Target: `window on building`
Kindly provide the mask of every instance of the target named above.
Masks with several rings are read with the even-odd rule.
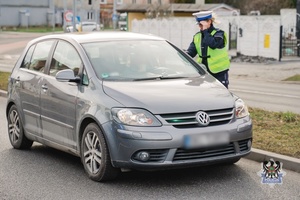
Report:
[[[136,0],[132,0],[132,4],[136,4]]]
[[[93,11],[88,11],[87,14],[87,18],[88,20],[92,20],[93,18]]]
[[[153,2],[151,0],[147,0],[148,4],[151,4]]]
[[[107,4],[107,0],[100,0],[100,4]]]
[[[123,0],[117,0],[117,4],[123,4]]]

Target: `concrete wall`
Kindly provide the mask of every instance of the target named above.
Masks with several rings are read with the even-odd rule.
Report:
[[[240,20],[239,27],[242,31],[242,35],[239,35],[238,40],[239,45],[238,52],[244,55],[255,56],[259,56],[271,58],[279,59],[280,39],[280,16],[240,16]]]
[[[40,1],[32,0],[20,0],[16,1],[8,0],[0,0],[0,26],[38,26],[52,23],[52,17],[53,9],[51,6],[51,0],[38,0]]]
[[[232,16],[228,17],[222,17],[218,19],[220,23],[214,25],[218,28],[223,29],[228,35],[229,31],[229,23],[235,23],[242,31],[242,35],[237,35],[237,52],[238,52],[244,55],[253,56],[258,56],[279,59],[280,35],[280,16]],[[153,19],[133,20],[132,22],[130,31],[135,32],[157,35],[167,39],[182,49],[187,49],[192,39],[194,34],[199,31],[199,27],[195,25],[195,21],[193,17],[189,18],[182,18],[173,18],[160,20],[158,19]]]

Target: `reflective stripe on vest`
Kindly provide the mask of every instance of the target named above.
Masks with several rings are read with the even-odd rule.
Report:
[[[230,61],[229,58],[228,53],[225,47],[223,48],[221,49],[215,48],[217,49],[211,49],[208,45],[207,50],[207,55],[210,56],[207,60],[209,69],[211,72],[216,73],[229,69],[230,65]],[[194,42],[197,52],[199,56],[198,60],[198,63],[202,63],[202,57],[201,59],[202,54],[201,49],[201,41],[202,37],[200,32],[194,35]],[[225,46],[226,46],[227,41],[226,34],[225,32],[224,35]],[[215,30],[213,30],[210,34],[213,36],[217,31]]]

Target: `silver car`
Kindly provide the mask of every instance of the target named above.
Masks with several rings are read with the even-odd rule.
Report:
[[[205,165],[219,163],[234,163],[250,152],[252,143],[252,122],[246,106],[242,100],[233,94],[183,51],[164,39],[153,36],[127,32],[96,32],[92,33],[69,33],[45,36],[32,40],[27,46],[12,71],[9,82],[7,107],[6,111],[9,139],[15,149],[29,149],[34,141],[68,152],[80,157],[86,172],[92,180],[101,181],[114,179],[122,170],[154,170]]]
[[[77,23],[76,26],[76,31],[77,33],[80,29],[80,32],[84,32],[97,31],[103,30],[103,24],[100,25],[95,22],[91,21],[83,21],[85,22]],[[66,32],[74,32],[73,29],[73,27],[74,26],[70,25],[66,27]]]

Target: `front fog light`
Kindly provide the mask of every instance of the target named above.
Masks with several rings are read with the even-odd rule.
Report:
[[[136,155],[136,159],[140,160],[141,161],[145,162],[149,160],[150,156],[148,152],[146,152],[142,151],[144,152],[140,152]]]
[[[252,144],[251,140],[252,139],[248,140],[247,145],[248,148],[251,148]]]

